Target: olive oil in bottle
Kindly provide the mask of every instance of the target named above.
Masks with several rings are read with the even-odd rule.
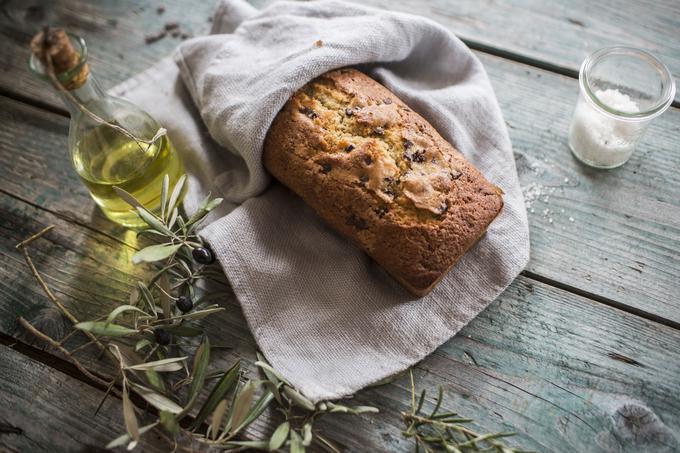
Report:
[[[104,94],[89,70],[86,45],[82,39],[58,29],[53,29],[36,35],[31,45],[33,52],[30,62],[31,69],[42,77],[46,77],[47,57],[62,88],[59,92],[71,115],[69,134],[69,146],[73,164],[78,175],[89,190],[92,197],[109,219],[128,227],[140,227],[144,224],[133,209],[117,195],[114,186],[124,189],[154,213],[160,214],[160,195],[164,176],[169,175],[171,188],[185,171],[179,156],[166,134],[151,142],[161,127],[151,116],[130,102]]]
[[[113,187],[117,186],[132,194],[136,199],[156,213],[160,212],[160,196],[163,178],[167,174],[170,180],[170,188],[175,184],[184,171],[179,156],[166,136],[161,137],[154,143],[150,145],[135,142],[107,126],[98,126],[78,141],[72,151],[72,157],[75,168],[81,179],[88,188],[92,197],[110,219],[125,226],[134,227],[144,225],[130,206],[117,195]]]

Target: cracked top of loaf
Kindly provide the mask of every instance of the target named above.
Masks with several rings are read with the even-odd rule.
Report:
[[[277,115],[266,137],[264,148],[264,165],[273,176],[300,196],[331,226],[352,240],[413,294],[421,296],[427,293],[483,234],[503,206],[502,191],[493,185],[428,123],[381,84],[356,69],[340,69],[321,75],[296,92]]]

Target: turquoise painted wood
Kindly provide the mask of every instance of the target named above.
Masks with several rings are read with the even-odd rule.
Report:
[[[494,303],[456,336],[415,368],[418,385],[435,392],[437,384],[443,384],[447,395],[446,407],[476,419],[479,429],[519,431],[514,443],[541,451],[606,451],[615,447],[625,451],[674,451],[680,436],[680,332],[521,276]],[[83,320],[109,311],[114,304],[122,302],[140,274],[127,261],[133,250],[102,234],[58,218],[45,211],[5,196],[0,201],[0,336],[18,336],[17,315],[33,321],[48,304],[13,244],[53,222],[57,227],[31,248],[32,257],[62,301]],[[358,392],[352,404],[376,404],[382,413],[357,419],[345,417],[324,420],[318,425],[329,437],[350,451],[411,451],[412,445],[400,436],[400,411],[405,410],[409,402],[408,383],[404,376],[391,384]],[[232,347],[215,351],[215,369],[225,369],[239,357],[252,378],[256,375],[252,364],[256,347],[237,304],[228,292],[221,302],[228,311],[205,324],[213,344]],[[270,431],[277,419],[274,414],[254,426],[249,435],[260,436]],[[87,364],[103,375],[112,372],[108,364],[92,355],[84,355]],[[10,392],[0,378],[0,394]],[[650,435],[634,437],[635,429]],[[636,414],[630,425],[622,422]]]
[[[415,368],[418,385],[433,390],[443,383],[449,408],[476,419],[478,429],[518,431],[511,443],[542,451],[680,451],[680,242],[680,155],[676,141],[680,131],[680,110],[674,108],[654,123],[634,159],[618,171],[598,172],[582,167],[568,153],[565,137],[578,86],[573,76],[582,57],[594,48],[621,41],[658,52],[678,75],[680,41],[673,39],[680,17],[678,2],[575,1],[566,6],[532,0],[507,2],[371,0],[367,3],[430,16],[469,41],[488,70],[509,127],[519,174],[529,206],[533,255],[526,273],[465,329]],[[133,234],[111,224],[99,213],[71,169],[66,150],[67,121],[56,98],[45,85],[27,76],[25,45],[43,22],[66,26],[86,38],[92,50],[92,69],[109,88],[169,53],[181,40],[170,36],[147,45],[143,37],[157,32],[168,22],[178,21],[183,33],[200,34],[208,31],[213,2],[164,1],[162,14],[157,3],[68,0],[52,4],[11,0],[0,4],[0,36],[5,44],[0,49],[0,256],[0,339],[3,344],[27,341],[15,322],[18,315],[37,322],[48,304],[13,245],[49,223],[58,228],[36,243],[32,253],[51,287],[82,318],[96,317],[127,298],[127,292],[146,271],[130,265],[130,257],[139,246]],[[112,399],[98,417],[89,420],[87,410],[102,391],[52,368],[61,359],[33,350],[30,358],[0,346],[4,367],[0,375],[0,407],[22,407],[10,414],[0,411],[0,425],[20,428],[23,434],[0,432],[0,451],[91,451],[121,429],[119,401]],[[401,378],[390,384],[358,392],[352,403],[377,405],[382,411],[375,417],[323,419],[318,426],[346,451],[412,451],[413,445],[401,436],[400,414],[409,400],[407,379]],[[239,358],[252,378],[255,345],[234,296],[227,289],[221,302],[228,311],[206,325],[214,344],[231,347],[216,351],[216,368],[224,369]],[[279,419],[270,413],[247,432],[254,439],[268,434]],[[33,388],[50,388],[51,392],[39,394],[40,407],[28,403],[30,395],[18,385],[24,379]],[[91,354],[82,357],[89,368],[108,375],[111,366]],[[70,434],[84,424],[107,427],[100,433]],[[68,401],[83,401],[77,411]],[[144,451],[158,450],[155,442]]]

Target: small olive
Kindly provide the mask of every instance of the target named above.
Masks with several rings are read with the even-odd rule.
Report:
[[[176,301],[176,305],[179,310],[183,313],[186,313],[193,309],[193,304],[192,300],[188,297],[184,296],[179,296]]]
[[[166,345],[170,344],[171,340],[171,334],[166,331],[166,330],[159,328],[158,328],[154,330],[154,336],[157,343],[161,345]]]
[[[215,259],[214,253],[208,248],[204,247],[197,247],[192,250],[192,256],[195,261],[200,264],[204,264],[205,265],[213,263]]]

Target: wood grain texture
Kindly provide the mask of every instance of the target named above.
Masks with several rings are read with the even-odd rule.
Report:
[[[529,213],[531,232],[532,258],[528,269],[539,276],[674,322],[680,322],[680,281],[677,277],[680,261],[680,155],[677,145],[677,137],[680,130],[680,110],[672,108],[654,122],[632,160],[622,168],[611,171],[596,171],[579,164],[569,152],[566,140],[573,104],[578,88],[575,80],[499,58],[478,53],[489,74],[503,110],[513,143],[520,181],[530,202]],[[108,222],[97,209],[72,169],[67,149],[68,122],[65,118],[4,98],[0,98],[0,153],[1,174],[0,190],[124,241],[125,230]]]
[[[0,345],[0,431],[0,452],[92,452],[105,451],[102,447],[125,431],[120,400],[108,397],[95,417],[94,414],[103,396],[103,392],[17,352],[6,346]],[[147,452],[168,452],[171,446],[153,435],[143,440],[137,450]]]
[[[680,332],[520,276],[494,303],[455,337],[418,365],[416,372],[418,385],[435,393],[437,384],[443,383],[448,400],[446,407],[476,419],[480,430],[515,430],[520,434],[510,442],[542,451],[675,451],[680,445]],[[123,261],[134,250],[86,228],[59,219],[44,211],[6,197],[0,197],[0,333],[11,335],[18,333],[15,322],[17,314],[32,319],[48,304],[24,266],[13,244],[47,224],[56,223],[57,228],[35,243],[31,252],[47,281],[80,318],[108,312],[117,301],[124,300],[140,268],[132,268]],[[401,437],[400,411],[405,410],[409,399],[407,378],[403,377],[391,384],[360,391],[349,403],[378,405],[382,413],[374,417],[323,419],[318,425],[329,437],[350,451],[411,451],[412,445]],[[215,370],[224,369],[239,357],[252,378],[256,375],[252,364],[256,346],[240,311],[232,296],[226,295],[221,302],[228,310],[205,324],[213,344],[232,348],[215,352]],[[254,426],[249,435],[262,436],[277,420],[273,415]],[[88,364],[105,373],[106,365],[90,356]]]
[[[487,51],[494,54],[558,71],[575,77],[583,60],[594,51],[607,46],[624,45],[642,48],[655,54],[667,65],[676,79],[680,76],[680,41],[677,36],[680,25],[680,3],[674,0],[645,0],[639,1],[621,0],[591,1],[585,0],[555,1],[533,0],[508,0],[498,1],[460,0],[453,2],[446,0],[360,0],[363,4],[426,16],[440,23],[466,41],[471,47]],[[680,93],[676,93],[676,102],[680,101]]]
[[[576,73],[582,60],[591,52],[609,45],[630,45],[643,48],[657,54],[669,67],[677,79],[680,75],[680,42],[677,38],[677,31],[680,27],[680,3],[673,0],[647,0],[631,2],[627,0],[548,2],[537,0],[490,1],[466,0],[452,2],[445,0],[367,0],[360,3],[374,6],[426,16],[442,24],[476,48],[572,74]],[[85,37],[90,47],[98,51],[92,55],[93,69],[108,88],[149,66],[156,60],[170,52],[179,41],[169,36],[149,45],[145,44],[144,37],[160,31],[166,22],[179,21],[183,31],[191,35],[205,34],[209,29],[209,19],[216,1],[187,2],[172,0],[162,2],[166,12],[157,14],[158,1],[73,0],[57,2],[10,0],[0,3],[0,35],[4,44],[0,51],[0,88],[60,107],[60,102],[44,85],[28,76],[26,46],[32,35],[44,24],[65,26]],[[250,0],[259,8],[272,2],[268,0]]]

